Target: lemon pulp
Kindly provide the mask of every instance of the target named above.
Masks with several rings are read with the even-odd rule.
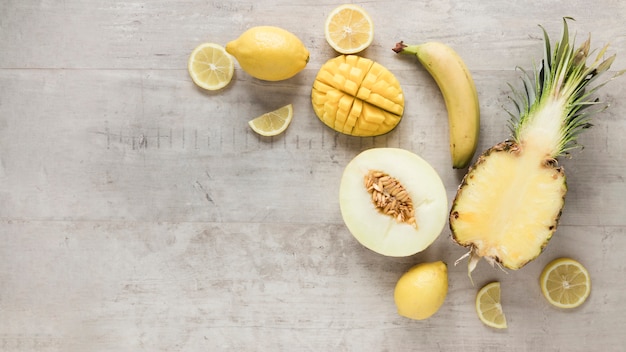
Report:
[[[338,52],[342,54],[353,54],[364,50],[372,43],[374,34],[373,31],[373,23],[370,16],[362,7],[351,4],[344,4],[334,9],[328,16],[325,25],[325,37],[330,46]]]
[[[579,262],[570,258],[559,258],[546,265],[540,276],[540,285],[543,295],[551,304],[560,308],[574,308],[583,304],[589,296],[591,289],[591,282],[589,274],[586,268]]]
[[[234,71],[234,63],[231,57],[222,46],[212,43],[203,43],[194,49],[189,58],[188,63],[188,70],[193,82],[202,88],[209,90],[217,90],[226,86],[232,79]]]
[[[506,318],[501,305],[501,292],[500,283],[496,281],[488,284],[483,287],[478,291],[475,304],[477,313],[479,318],[485,325],[499,329],[503,329],[507,327]]]
[[[291,103],[280,108],[262,115],[248,122],[250,127],[257,133],[264,136],[275,136],[285,131],[291,122],[293,115],[293,108]]]

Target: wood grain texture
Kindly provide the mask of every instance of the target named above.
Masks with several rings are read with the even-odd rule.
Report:
[[[373,45],[361,54],[385,65],[398,77],[407,99],[405,116],[397,129],[386,135],[372,138],[347,137],[329,130],[315,117],[310,104],[310,87],[321,64],[336,55],[323,39],[324,17],[340,2],[313,4],[302,1],[149,1],[1,1],[0,6],[0,351],[500,351],[558,351],[623,350],[626,321],[626,261],[622,253],[626,245],[626,120],[626,77],[613,81],[598,96],[611,105],[579,140],[586,147],[564,161],[569,189],[561,225],[542,256],[519,271],[505,273],[482,262],[473,276],[477,286],[500,279],[509,328],[504,333],[487,328],[477,320],[473,302],[476,291],[467,278],[465,265],[452,265],[466,250],[451,243],[447,227],[429,250],[409,258],[385,258],[359,246],[342,223],[337,200],[339,181],[344,165],[362,149],[386,146],[410,149],[431,163],[441,175],[451,200],[464,173],[450,169],[446,112],[438,88],[414,58],[396,55],[390,50],[397,41],[443,40],[459,51],[475,77],[482,111],[480,151],[508,137],[506,108],[510,108],[508,83],[517,84],[516,65],[528,68],[542,56],[541,24],[557,39],[563,15],[577,18],[570,26],[582,41],[590,32],[596,48],[609,41],[616,56],[614,70],[626,68],[626,2],[616,0],[555,2],[549,6],[540,1],[376,1],[359,3],[372,15],[376,31]],[[233,82],[224,90],[208,94],[194,86],[186,71],[187,58],[195,46],[206,41],[224,44],[248,28],[260,24],[280,25],[298,35],[312,53],[307,68],[291,80],[269,83],[250,78],[237,64]],[[392,290],[399,276],[415,263],[442,259],[450,265],[450,292],[442,309],[428,321],[410,321],[395,314]],[[588,302],[572,312],[550,308],[539,291],[538,276],[545,263],[562,255],[582,260],[592,275],[593,290]],[[294,120],[284,135],[261,139],[248,128],[247,120],[287,103],[294,103]]]

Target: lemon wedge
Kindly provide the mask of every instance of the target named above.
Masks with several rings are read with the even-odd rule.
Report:
[[[325,36],[328,43],[333,49],[342,54],[353,54],[364,50],[372,43],[374,35],[373,28],[373,23],[368,13],[362,7],[351,4],[345,4],[337,7],[328,15],[325,24]]]
[[[226,86],[232,79],[234,71],[234,62],[230,55],[225,50],[222,46],[212,43],[203,43],[194,49],[189,58],[188,63],[188,71],[194,83],[200,87],[209,90],[217,90]]]
[[[289,104],[270,112],[268,112],[248,122],[249,126],[257,133],[263,136],[275,136],[285,131],[291,122],[293,115],[293,109],[292,104]]]
[[[495,281],[488,284],[483,287],[478,291],[475,304],[477,313],[479,318],[484,324],[493,328],[500,329],[507,328],[506,318],[501,305],[501,290],[499,282]]]
[[[582,264],[575,260],[570,258],[558,258],[546,265],[540,276],[540,284],[541,290],[546,299],[553,305],[560,308],[574,308],[583,304],[590,294],[591,288],[591,283],[590,276],[586,268]]]

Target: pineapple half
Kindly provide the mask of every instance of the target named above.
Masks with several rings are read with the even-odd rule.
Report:
[[[592,98],[592,94],[607,82],[591,86],[596,77],[608,70],[616,55],[603,59],[608,46],[602,48],[592,63],[587,66],[590,46],[590,38],[579,47],[575,49],[568,33],[567,21],[572,18],[563,18],[564,27],[562,38],[552,50],[547,32],[542,26],[545,44],[545,57],[539,68],[530,73],[523,70],[523,91],[513,90],[516,113],[510,112],[512,139],[498,144],[484,152],[470,168],[460,184],[450,212],[449,222],[454,242],[471,249],[462,259],[469,256],[468,270],[470,274],[482,256],[492,264],[497,263],[509,269],[518,269],[534,259],[540,254],[556,230],[564,204],[567,188],[564,170],[558,163],[557,158],[568,154],[570,150],[577,147],[576,138],[582,130],[592,126],[589,122],[591,116],[607,106]]]

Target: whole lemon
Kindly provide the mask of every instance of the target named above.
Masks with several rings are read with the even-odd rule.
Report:
[[[303,69],[309,61],[309,52],[299,38],[287,30],[272,26],[259,26],[248,29],[236,39],[228,43],[225,48],[227,52],[235,57],[244,71],[256,78],[269,81],[277,81],[291,78]]]
[[[437,312],[442,305],[447,294],[448,286],[447,267],[445,263],[441,261],[418,264],[402,275],[396,285],[394,293],[394,299],[399,315],[412,319],[421,320],[428,318]]]

